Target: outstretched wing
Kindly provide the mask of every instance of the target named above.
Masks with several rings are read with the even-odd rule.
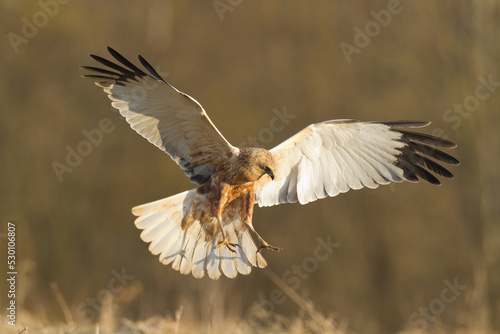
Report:
[[[228,159],[237,149],[230,144],[216,128],[201,105],[191,97],[179,91],[164,80],[150,64],[139,55],[139,60],[149,73],[145,72],[133,64],[109,46],[107,51],[121,64],[117,64],[96,55],[90,55],[93,59],[107,67],[107,69],[85,66],[81,67],[96,73],[96,75],[84,75],[84,77],[95,79],[98,86],[102,87],[112,101],[112,106],[119,110],[120,114],[124,116],[133,129],[153,144],[167,153],[184,171],[191,181],[199,185],[207,181],[219,165]]]
[[[439,180],[427,170],[447,178],[454,178],[450,172],[428,157],[455,165],[460,164],[457,159],[433,147],[455,148],[455,144],[447,140],[428,135],[397,129],[398,128],[415,128],[427,126],[431,122],[409,121],[385,122],[362,122],[354,120],[334,120],[310,125],[298,133],[271,150],[277,163],[274,182],[267,178],[261,178],[257,183],[256,202],[261,206],[270,206],[285,203],[299,202],[305,204],[327,196],[335,196],[350,189],[373,188],[393,182],[409,181],[416,182],[421,178],[433,184],[440,185]]]

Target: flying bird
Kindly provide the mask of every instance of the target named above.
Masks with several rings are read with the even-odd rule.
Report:
[[[212,279],[218,279],[222,274],[233,279],[238,273],[248,275],[253,267],[264,268],[267,264],[261,253],[262,249],[277,251],[282,250],[265,241],[256,231],[252,223],[254,205],[267,206],[297,202],[305,204],[328,196],[332,197],[351,189],[374,188],[394,182],[425,180],[438,186],[440,182],[431,172],[447,178],[453,178],[453,174],[434,160],[458,166],[459,161],[435,147],[454,148],[455,144],[442,138],[406,130],[428,126],[431,122],[415,121],[364,122],[354,120],[332,120],[310,125],[271,150],[251,147],[238,148],[230,144],[216,128],[201,105],[193,98],[170,85],[141,55],[137,56],[144,70],[135,65],[113,49],[108,47],[114,62],[96,55],[90,56],[106,68],[81,66],[94,73],[83,76],[91,79],[107,93],[113,104],[134,130],[170,156],[198,187],[164,199],[134,207],[131,212],[138,217],[134,224],[142,230],[141,239],[149,244],[150,253],[159,256],[160,262],[184,274],[191,274],[199,279],[206,274]],[[259,241],[258,247],[251,234]]]

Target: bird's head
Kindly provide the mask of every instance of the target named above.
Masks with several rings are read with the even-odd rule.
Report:
[[[256,161],[254,166],[256,170],[255,173],[259,175],[258,179],[266,174],[273,180],[276,178],[274,173],[275,169],[275,161],[273,156],[268,150],[262,149],[257,149],[255,152]]]
[[[260,175],[263,176],[264,174],[268,174],[271,178],[273,181],[275,178],[275,174],[274,176],[273,168],[270,167],[269,164],[262,162],[261,162],[259,166],[263,173]]]
[[[240,151],[248,171],[247,178],[250,182],[256,181],[266,174],[273,180],[275,179],[275,175],[276,165],[273,155],[267,150],[259,148],[245,148]]]

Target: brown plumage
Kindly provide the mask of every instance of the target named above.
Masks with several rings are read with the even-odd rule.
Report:
[[[254,205],[265,206],[297,202],[304,204],[329,196],[335,196],[351,189],[374,188],[388,183],[405,181],[416,182],[421,178],[433,184],[440,184],[431,171],[446,178],[453,178],[452,174],[435,160],[455,165],[459,164],[458,160],[434,147],[454,148],[455,144],[444,139],[399,129],[404,128],[417,128],[427,126],[430,122],[414,121],[380,122],[361,122],[353,120],[334,120],[310,125],[270,151],[259,148],[238,148],[231,145],[214,126],[205,111],[197,101],[170,85],[139,55],[140,61],[149,74],[139,68],[109,47],[109,52],[121,65],[95,55],[90,57],[109,68],[83,67],[98,74],[85,76],[93,79],[110,97],[112,104],[137,132],[169,155],[199,187],[164,199],[134,207],[132,211],[137,217],[135,224],[142,231],[141,238],[150,244],[149,248],[152,253],[159,256],[161,262],[184,274],[192,273],[197,279],[206,275],[215,280],[223,274],[231,278],[239,274],[250,274],[252,266],[265,267],[266,263],[259,251],[263,248],[276,251],[281,249],[270,245],[259,236],[252,224]],[[249,232],[256,236],[262,246],[256,246]]]
[[[225,236],[221,225],[224,211],[234,212],[246,226],[256,233],[252,224],[252,220],[255,196],[255,181],[263,177],[274,179],[273,170],[275,166],[274,158],[269,151],[259,148],[241,148],[237,154],[225,163],[220,165],[207,182],[197,189],[191,209],[184,217],[181,224],[183,230],[188,229],[196,220],[201,224],[205,232],[205,239],[208,241],[220,233],[221,239],[217,246],[226,245],[233,252],[237,244],[229,242]],[[278,248],[268,245],[264,240],[263,247],[274,250]]]
[[[225,164],[220,166],[219,173],[224,175],[228,179],[221,179],[221,181],[234,185],[239,185],[250,182],[254,182],[258,180],[263,176],[267,174],[274,180],[273,170],[275,169],[275,163],[274,158],[269,151],[261,148],[251,148],[245,147],[240,149],[234,161],[229,161]]]

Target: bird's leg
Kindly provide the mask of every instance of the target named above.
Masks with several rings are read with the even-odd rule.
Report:
[[[266,242],[257,232],[254,228],[252,224],[247,224],[252,232],[257,236],[259,240],[262,244],[257,251],[257,253],[260,252],[261,249],[266,249],[272,251],[277,251],[279,252],[284,250],[282,248],[273,246]]]
[[[257,253],[262,249],[265,249],[273,251],[283,251],[283,249],[278,247],[273,246],[266,242],[256,231],[252,223],[253,211],[255,200],[255,192],[249,192],[241,201],[241,205],[239,209],[238,213],[241,218],[252,232],[257,236],[262,245],[258,248]]]
[[[228,195],[230,192],[230,185],[223,183],[220,191],[220,198],[217,205],[216,214],[217,219],[220,231],[222,235],[222,241],[217,244],[216,249],[224,245],[228,248],[231,252],[236,253],[234,248],[239,245],[232,243],[230,243],[225,234],[222,223],[222,218],[224,210],[229,201]]]
[[[231,252],[236,253],[235,249],[234,248],[239,245],[232,243],[228,242],[230,241],[226,238],[223,228],[222,223],[222,219],[218,217],[217,218],[217,219],[222,237],[223,240],[216,245],[216,248],[218,248],[225,245]]]
[[[265,249],[278,252],[283,251],[283,249],[278,247],[273,246],[266,242],[256,231],[253,226],[253,224],[249,223],[251,224],[247,224],[247,225],[253,233],[257,236],[259,240],[262,244],[257,250],[256,253],[256,266],[259,267],[260,267],[258,261],[259,258],[258,255],[262,249]]]

